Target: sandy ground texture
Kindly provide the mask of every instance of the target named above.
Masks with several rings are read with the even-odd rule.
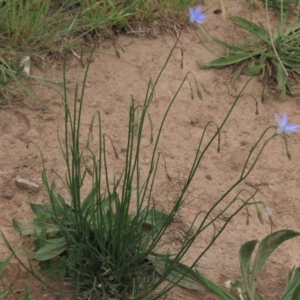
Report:
[[[175,51],[158,85],[150,112],[155,134],[158,129],[158,124],[170,101],[187,72],[192,72],[197,80],[203,96],[202,101],[197,98],[191,99],[189,83],[185,83],[168,117],[158,150],[164,155],[172,182],[166,178],[163,163],[159,167],[154,193],[159,209],[170,210],[187,175],[193,159],[200,136],[206,123],[210,121],[220,124],[234,101],[234,94],[242,88],[248,78],[243,75],[232,89],[230,86],[230,70],[199,70],[195,61],[207,62],[215,58],[206,48],[206,40],[200,41],[190,29],[182,32],[178,45],[184,52],[183,69],[180,68],[181,50]],[[51,87],[32,82],[33,88],[48,109],[28,97],[19,97],[8,105],[0,107],[0,229],[13,246],[18,245],[19,237],[12,227],[12,217],[21,222],[29,222],[33,216],[29,203],[48,203],[47,196],[41,185],[42,161],[38,150],[33,144],[26,148],[29,141],[37,145],[43,153],[50,180],[56,180],[58,190],[63,192],[63,186],[50,169],[63,176],[66,170],[57,139],[57,130],[63,133],[63,109],[60,95]],[[143,103],[149,77],[156,78],[175,42],[174,36],[162,34],[157,37],[118,36],[121,58],[117,58],[111,41],[104,41],[97,49],[91,64],[87,82],[82,120],[82,136],[86,137],[93,114],[97,111],[101,113],[104,132],[111,137],[120,157],[118,161],[114,160],[112,148],[107,147],[111,159],[111,170],[117,174],[121,173],[125,157],[127,124],[131,94],[138,103]],[[267,127],[276,124],[274,113],[288,113],[292,123],[300,123],[300,108],[297,98],[288,97],[280,102],[278,93],[272,88],[268,89],[265,104],[259,101],[263,87],[259,79],[255,77],[246,88],[246,92],[257,98],[259,114],[255,114],[256,107],[254,99],[247,95],[239,101],[222,131],[220,152],[215,151],[218,143],[214,143],[202,161],[188,192],[190,204],[183,208],[176,221],[179,226],[174,241],[174,249],[184,236],[185,227],[191,224],[196,213],[200,211],[207,211],[215,202],[239,177],[250,149]],[[241,189],[259,189],[258,201],[264,196],[271,207],[276,230],[287,229],[300,230],[299,171],[300,147],[300,134],[292,134],[287,143],[293,160],[289,161],[285,153],[285,142],[281,135],[268,144],[253,171],[242,184],[233,191],[225,201],[226,204]],[[260,224],[254,207],[250,207],[250,225],[246,226],[246,210],[242,211],[233,219],[220,237],[199,262],[198,267],[202,273],[224,287],[224,281],[240,279],[238,252],[241,244],[253,239],[260,240],[271,231],[269,219],[264,211],[265,225]],[[300,264],[300,238],[295,238],[280,246],[271,257],[262,271],[257,289],[269,300],[278,299],[287,282],[289,269]],[[74,299],[70,295],[59,298],[44,288],[21,268],[15,260],[4,273],[8,283],[12,282],[13,293],[10,299],[19,299],[26,282],[34,299]],[[216,7],[208,10],[208,17],[204,25],[209,32],[230,41],[244,39],[244,33],[239,31],[227,20],[213,12]],[[69,86],[74,87],[77,81],[80,86],[85,71],[79,59],[70,54],[67,63],[67,78]],[[48,69],[32,66],[31,74],[62,82],[62,62],[58,61],[54,66]],[[186,263],[191,263],[211,240],[212,228],[199,237],[186,256]],[[204,293],[176,288],[169,294],[168,299],[217,299]],[[144,137],[141,168],[146,172],[150,161],[149,124],[147,123]],[[15,181],[18,176],[41,186],[36,192],[20,188]],[[244,13],[240,1],[228,0],[226,4],[231,11],[240,15]],[[0,245],[0,259],[6,257],[9,253],[2,239]],[[264,21],[263,12],[259,9],[253,12],[257,18]],[[270,14],[271,22],[276,22],[276,15]],[[193,77],[189,76],[192,86],[195,92]],[[214,129],[208,129],[208,136],[212,136]],[[97,142],[92,142],[92,147],[97,150]],[[216,224],[219,228],[227,218]]]

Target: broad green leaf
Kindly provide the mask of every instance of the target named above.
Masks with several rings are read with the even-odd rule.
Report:
[[[54,182],[51,184],[51,188],[49,185],[46,174],[43,170],[42,177],[42,181],[45,188],[50,197],[50,198],[53,202],[54,203],[59,203],[58,196],[56,192],[56,186]]]
[[[48,224],[44,222],[34,222],[36,221],[30,222],[24,225],[13,219],[13,226],[15,230],[19,232],[23,235],[30,235],[35,233],[39,233],[43,230],[46,230],[46,232],[57,232],[61,231],[61,228],[58,226],[54,224]]]
[[[195,271],[192,270],[188,267],[183,264],[179,263],[176,263],[174,267],[172,269],[167,276],[167,280],[168,280],[173,283],[188,289],[197,290],[203,290],[203,289],[202,285],[198,282],[197,281],[195,275],[196,275]],[[152,263],[157,273],[162,276],[164,275],[166,270],[169,268],[173,261],[172,259],[171,259],[167,256],[148,256],[148,258]],[[181,280],[180,278],[185,274],[186,274]]]
[[[216,37],[213,36],[212,39],[217,43],[224,47],[236,52],[241,52],[246,51],[246,47],[241,47],[232,45],[221,40]]]
[[[259,74],[265,67],[266,65],[264,64],[259,65],[249,66],[247,70],[246,69],[245,74],[251,76],[255,76]]]
[[[300,282],[296,288],[295,288],[291,297],[291,300],[299,300],[300,298]]]
[[[270,37],[268,32],[263,26],[259,25],[258,25],[243,18],[236,16],[231,17],[231,18],[234,24],[241,28],[246,30],[251,33],[255,35],[264,41],[268,44],[270,44]]]
[[[283,68],[278,63],[277,66],[277,74],[276,79],[278,83],[277,88],[280,92],[280,99],[284,99],[286,95],[286,92],[287,78],[286,74]]]
[[[53,239],[49,241],[49,243],[41,247],[38,251],[34,252],[26,251],[31,257],[39,261],[45,261],[53,258],[60,255],[62,253],[66,250],[68,246],[66,241],[65,238],[60,238],[56,239]]]
[[[38,216],[42,215],[46,216],[46,218],[54,220],[60,219],[60,222],[65,226],[63,227],[75,225],[74,224],[73,220],[69,216],[73,214],[71,207],[66,204],[65,205],[64,207],[60,205],[54,205],[48,204],[44,205],[36,204],[31,203],[30,206],[34,213]],[[44,222],[47,228],[49,223]]]
[[[238,78],[242,72],[247,62],[247,60],[244,61],[238,65],[232,77],[231,84],[232,87],[235,83],[235,82]]]
[[[253,281],[257,282],[257,279],[259,274],[267,259],[278,246],[287,240],[300,235],[300,233],[295,231],[289,230],[280,230],[269,235],[262,240],[259,245],[253,266]]]
[[[201,63],[197,62],[198,67],[202,69],[216,68],[230,66],[230,65],[238,63],[250,58],[254,56],[254,54],[244,53],[237,53],[235,54],[230,54],[232,55],[222,57],[218,59],[214,60],[209,63],[205,64],[199,64]]]
[[[195,270],[196,275],[197,279],[198,282],[205,287],[214,294],[219,296],[221,299],[226,300],[235,300],[235,298],[234,298],[224,290],[212,281],[203,276],[199,271]]]
[[[278,61],[278,59],[276,55],[273,50],[272,48],[272,50],[264,53],[265,60],[266,59],[271,59],[276,60],[277,63]]]
[[[45,215],[49,217],[55,217],[60,214],[64,214],[64,211],[62,207],[58,205],[44,204],[38,204],[30,203],[30,206],[33,212],[37,215]],[[55,213],[54,211],[55,209]]]
[[[5,291],[0,291],[0,299],[4,299],[7,295],[9,292],[9,290],[3,290]]]
[[[104,197],[97,202],[95,203],[94,199],[93,198],[95,195],[93,190],[85,200],[83,204],[81,209],[83,216],[87,222],[91,224],[91,226],[94,224],[98,224],[96,220],[101,219],[103,215],[108,216],[109,213],[111,217],[115,212],[115,208],[118,201],[120,202],[119,195],[115,192],[113,193],[109,196]],[[102,221],[108,224],[108,219]]]
[[[280,21],[276,28],[273,34],[273,40],[275,44],[277,42],[275,41],[283,35],[283,30],[286,25],[286,18],[285,16],[281,22]]]
[[[293,71],[297,73],[299,76],[300,74],[300,68],[293,68]]]
[[[257,241],[253,240],[242,245],[239,252],[240,265],[241,273],[246,285],[249,294],[250,293],[251,293],[252,280],[251,275],[250,262],[252,254],[257,243]]]
[[[295,299],[300,299],[300,297],[299,290],[296,290],[300,288],[300,269],[299,267],[294,271],[294,275],[293,278],[287,285],[284,291],[279,300],[289,300],[293,299],[291,298],[294,292],[298,295],[298,298]]]
[[[291,33],[299,30],[300,28],[300,20],[297,20],[297,21],[288,26],[285,32],[284,31],[284,35],[288,36]]]
[[[118,194],[115,192],[109,196],[106,197],[101,200],[101,208],[103,212],[107,211],[110,207],[114,207],[116,202],[120,202],[120,200]]]
[[[234,298],[220,287],[202,275],[201,275],[199,271],[190,269],[189,267],[181,263],[177,263],[172,269],[170,273],[167,277],[168,280],[185,288],[189,289],[198,290],[202,290],[205,288],[209,291],[216,295],[218,295],[221,299],[226,300],[235,300]],[[164,271],[170,266],[173,260],[166,256],[164,257],[153,257],[151,256],[150,260],[153,264],[157,272],[161,275],[163,275]],[[183,279],[178,282],[178,280],[185,274],[186,274]]]
[[[169,217],[166,213],[158,211],[154,209],[153,209],[144,212],[147,214],[145,220],[145,224],[151,225],[150,226],[154,229],[159,231],[160,230],[164,227],[167,227],[172,221],[172,219],[169,220],[167,224],[167,221]]]

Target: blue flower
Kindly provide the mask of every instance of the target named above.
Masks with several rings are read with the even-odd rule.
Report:
[[[288,117],[287,113],[284,113],[284,116],[282,120],[279,115],[275,113],[275,117],[278,124],[278,127],[276,133],[279,134],[293,132],[297,132],[298,130],[299,125],[295,124],[288,124]]]
[[[204,19],[208,16],[206,14],[202,14],[201,11],[202,7],[203,6],[199,5],[195,8],[195,11],[193,8],[189,8],[190,16],[190,22],[196,22],[200,24],[202,24]]]

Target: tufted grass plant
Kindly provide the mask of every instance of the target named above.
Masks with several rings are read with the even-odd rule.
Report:
[[[152,130],[152,124],[148,109],[152,103],[157,84],[173,53],[178,48],[176,42],[159,74],[155,80],[149,80],[143,105],[138,105],[132,96],[129,112],[124,168],[122,174],[111,174],[108,162],[107,143],[112,146],[117,158],[117,152],[107,135],[103,132],[100,113],[96,113],[91,122],[91,127],[98,123],[98,154],[90,150],[91,130],[83,147],[81,141],[81,117],[84,101],[84,92],[89,66],[87,67],[82,90],[77,87],[72,105],[68,97],[66,84],[63,103],[65,110],[65,120],[64,139],[59,139],[66,168],[65,176],[58,174],[58,178],[62,180],[68,192],[67,197],[56,191],[55,183],[49,183],[45,165],[42,175],[43,183],[50,200],[49,204],[30,204],[36,218],[25,225],[13,219],[13,226],[22,236],[31,235],[35,241],[35,249],[25,249],[29,257],[29,264],[23,262],[4,237],[6,244],[24,268],[49,288],[56,289],[39,276],[32,266],[30,260],[34,259],[40,262],[41,271],[73,284],[74,289],[60,292],[89,296],[94,294],[105,299],[159,299],[176,284],[190,289],[205,291],[209,280],[194,268],[199,261],[225,229],[230,220],[245,207],[264,204],[256,200],[257,190],[249,190],[242,189],[232,198],[228,199],[230,194],[250,174],[267,144],[278,135],[275,126],[271,126],[265,130],[251,149],[239,176],[226,192],[216,199],[208,210],[196,212],[179,251],[173,254],[170,247],[173,240],[169,237],[170,227],[181,208],[187,205],[187,195],[189,187],[199,167],[201,161],[210,147],[216,147],[216,151],[220,151],[220,134],[235,106],[246,95],[242,89],[219,126],[210,121],[199,134],[199,141],[193,160],[190,165],[190,171],[183,184],[179,195],[173,207],[168,211],[160,211],[152,194],[156,183],[156,176],[161,154],[157,151],[165,121],[184,83],[192,78],[193,74],[187,73],[172,98],[155,135],[151,129],[152,156],[145,178],[141,174],[140,166],[145,124],[148,120]],[[184,265],[184,257],[195,241],[207,228],[214,228],[213,236],[190,265]],[[227,220],[215,226],[222,214],[226,213],[230,208],[231,212]],[[205,142],[208,128],[215,128],[214,134]],[[89,192],[84,194],[82,187],[90,184]],[[194,86],[200,99],[201,93],[196,81]],[[112,185],[108,178],[114,178]],[[92,176],[92,181],[88,180],[88,176]],[[227,292],[221,291],[222,296]]]
[[[139,0],[128,0],[124,1],[114,0],[106,0],[102,1],[90,0],[79,1],[75,0],[60,1],[48,0],[41,1],[33,0],[7,0],[0,2],[0,41],[1,45],[0,52],[0,105],[9,103],[16,95],[16,89],[38,99],[25,79],[31,78],[39,83],[45,83],[45,79],[25,75],[19,61],[25,56],[29,56],[34,64],[50,67],[53,62],[63,58],[65,54],[70,52],[74,55],[81,58],[83,53],[91,51],[92,45],[99,37],[113,37],[115,33],[121,31],[131,23],[138,24],[144,23],[151,27],[151,22],[156,21],[164,28],[176,28],[176,24],[182,25],[186,23],[186,9],[195,2],[191,0],[179,1],[180,0],[165,1]],[[135,30],[135,26],[129,30],[138,34],[140,30]]]
[[[252,5],[257,5],[255,6],[262,7],[267,6],[274,9],[277,14],[281,16],[282,12],[289,13],[294,13],[295,15],[299,15],[299,4],[300,4],[299,0],[247,0],[248,3]]]
[[[6,104],[12,99],[15,94],[15,89],[29,94],[38,100],[36,96],[25,79],[30,78],[41,83],[52,83],[43,78],[32,76],[23,72],[24,66],[20,65],[22,57],[27,56],[37,65],[43,64],[49,66],[53,60],[62,58],[68,51],[72,50],[76,55],[81,56],[83,51],[90,51],[88,43],[83,42],[85,38],[93,34],[97,36],[106,34],[105,31],[111,24],[118,23],[124,18],[129,16],[130,4],[126,7],[123,5],[116,5],[110,1],[104,1],[104,4],[100,6],[97,2],[93,1],[94,4],[98,4],[98,8],[92,11],[88,1],[79,2],[74,0],[62,1],[50,1],[52,0],[38,1],[8,0],[0,2],[0,14],[2,17],[0,23],[0,41],[1,45],[0,54],[0,104]],[[95,14],[93,18],[89,17],[91,13]],[[57,86],[59,83],[53,83]]]

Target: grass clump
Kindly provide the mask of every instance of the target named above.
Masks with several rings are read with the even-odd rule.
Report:
[[[299,12],[299,0],[246,0],[250,3],[249,4],[253,5],[253,4],[259,7],[267,6],[268,7],[273,8],[278,15],[279,15],[283,12],[288,13],[293,13],[297,15]]]
[[[131,14],[128,11],[130,7],[124,8],[124,5],[115,5],[110,1],[105,1],[106,5],[98,5],[98,10],[89,6],[89,2],[84,1],[80,2],[76,1],[53,1],[49,0],[41,1],[33,1],[7,0],[0,3],[0,13],[2,17],[0,24],[0,41],[1,45],[0,52],[0,81],[1,103],[4,104],[11,100],[13,88],[16,88],[15,82],[19,90],[29,92],[30,88],[22,79],[22,77],[30,77],[36,80],[36,77],[24,73],[24,66],[20,65],[21,60],[25,55],[37,64],[62,57],[71,49],[80,53],[89,49],[89,43],[85,40],[88,35],[107,35],[107,30],[112,24],[116,24],[121,20]]]
[[[47,66],[53,59],[62,58],[67,52],[71,50],[81,56],[83,51],[90,51],[92,43],[100,37],[112,37],[115,29],[123,29],[132,22],[144,23],[149,24],[155,20],[159,20],[162,27],[167,27],[169,21],[185,24],[187,7],[194,2],[190,0],[181,1],[177,0],[167,1],[131,0],[122,1],[116,0],[109,0],[99,1],[91,0],[79,1],[75,0],[61,1],[48,0],[40,1],[7,0],[0,2],[0,13],[1,17],[0,28],[0,104],[6,104],[12,97],[13,83],[17,83],[18,88],[22,91],[28,91],[29,87],[21,78],[28,75],[24,74],[23,67],[19,65],[22,57],[29,56],[35,64],[45,63]]]

